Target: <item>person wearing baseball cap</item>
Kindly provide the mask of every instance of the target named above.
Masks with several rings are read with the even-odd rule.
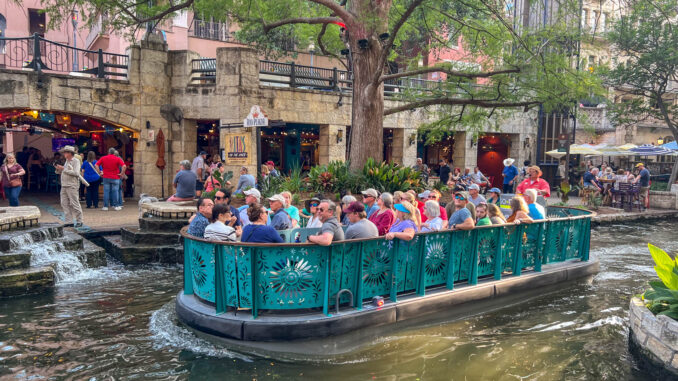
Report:
[[[541,178],[542,174],[541,168],[535,165],[528,168],[527,171],[527,178],[521,182],[516,190],[517,194],[524,194],[526,189],[533,189],[537,190],[538,194],[546,197],[550,197],[550,187],[549,183],[545,180]]]
[[[650,173],[648,169],[644,165],[644,163],[638,163],[635,167],[639,170],[639,174],[634,181],[634,183],[639,183],[640,185],[639,196],[643,199],[642,204],[645,208],[649,207],[648,196],[649,189],[650,185]]]
[[[480,188],[479,184],[474,183],[469,186],[468,191],[469,196],[468,200],[476,206],[481,203],[486,203],[486,199],[481,195],[479,194]]]
[[[271,211],[272,211],[273,215],[271,218],[270,225],[277,230],[286,230],[291,229],[292,223],[288,213],[284,210],[285,200],[283,196],[279,194],[273,196],[268,198]]]
[[[488,204],[492,204],[499,205],[500,203],[500,197],[502,192],[501,192],[499,188],[495,187],[493,187],[488,191],[489,195],[486,199],[486,200]]]
[[[470,211],[467,207],[469,196],[468,192],[464,191],[457,191],[454,195],[454,211],[449,218],[449,222],[448,223],[451,230],[470,230],[474,228],[475,224],[473,217]]]
[[[352,239],[371,238],[378,237],[378,230],[375,224],[366,219],[366,214],[364,206],[360,201],[354,201],[345,208],[343,210],[348,217],[350,224],[346,230],[345,235],[345,239]]]
[[[255,188],[251,188],[244,191],[245,196],[245,204],[238,209],[239,213],[240,221],[243,227],[249,225],[251,222],[248,215],[247,210],[251,204],[259,204],[261,200],[261,195],[259,191]],[[270,222],[270,218],[268,222]]]
[[[269,176],[278,177],[280,176],[279,172],[275,169],[275,163],[272,161],[270,160],[265,163],[269,170]]]
[[[514,181],[519,172],[518,168],[514,164],[515,160],[512,158],[508,158],[503,161],[504,168],[502,172],[503,180],[503,193],[513,193],[513,189]]]
[[[372,214],[378,211],[379,207],[376,202],[379,195],[376,190],[372,188],[369,188],[361,192],[363,202],[366,206],[368,220],[372,215]]]

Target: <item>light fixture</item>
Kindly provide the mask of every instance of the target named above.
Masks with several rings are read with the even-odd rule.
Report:
[[[150,129],[151,128],[151,124],[150,121],[146,121],[146,129]]]
[[[367,49],[369,45],[369,41],[366,39],[361,39],[359,40],[358,41],[358,45],[360,48],[361,49]]]
[[[661,137],[660,136],[657,140],[657,145],[661,145],[664,144],[664,139]]]
[[[417,135],[415,134],[417,133],[412,133],[409,137],[409,144],[410,146],[415,144]]]
[[[523,147],[526,148],[530,148],[530,139],[528,136],[523,142]]]
[[[471,139],[470,142],[470,148],[478,147],[477,146],[477,140],[475,139]]]
[[[336,142],[339,143],[343,141],[343,130],[338,130],[337,133],[336,138]]]
[[[384,304],[384,298],[381,296],[374,296],[372,299],[372,305],[376,307],[382,307]]]
[[[385,33],[383,33],[379,35],[379,39],[382,41],[386,41],[390,36],[391,35],[387,32]]]

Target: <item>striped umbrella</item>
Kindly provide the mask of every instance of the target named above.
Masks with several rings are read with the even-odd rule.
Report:
[[[674,141],[667,143],[660,146],[661,147],[672,150],[678,150],[678,143],[677,141]]]
[[[673,150],[667,149],[659,146],[655,146],[650,144],[645,144],[632,149],[628,150],[636,155],[643,156],[654,156],[671,155],[675,154]]]

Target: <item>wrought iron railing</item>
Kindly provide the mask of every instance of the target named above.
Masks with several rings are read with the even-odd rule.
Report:
[[[96,51],[81,49],[45,39],[35,33],[32,37],[16,38],[0,38],[0,68],[32,69],[39,72],[74,73],[90,74],[98,78],[127,77],[129,59],[127,55],[104,52],[100,49]]]
[[[416,234],[412,241],[376,239],[350,240],[323,246],[305,243],[261,244],[213,242],[192,237],[182,230],[184,241],[184,294],[193,295],[215,307],[215,314],[223,313],[229,308],[249,308],[254,318],[263,310],[296,310],[300,312],[312,308],[321,308],[326,315],[340,290],[351,290],[354,308],[361,309],[364,301],[376,296],[388,296],[392,302],[397,302],[399,295],[413,292],[422,296],[431,288],[453,289],[459,283],[477,284],[479,279],[486,278],[498,280],[507,275],[520,276],[523,271],[541,272],[542,265],[572,260],[588,261],[589,255],[591,212],[576,209],[551,207],[548,211],[549,219],[529,224],[511,224],[479,227],[469,231],[445,231]],[[315,229],[296,229],[292,231],[281,232],[287,242],[294,242],[298,238],[302,240]]]
[[[201,58],[199,59],[193,59],[191,66],[191,84],[214,84],[216,81],[216,58]]]
[[[334,91],[342,91],[349,90],[352,83],[350,73],[336,68],[331,69],[294,64],[294,62],[286,63],[262,60],[260,63],[260,83],[271,86],[301,88]]]
[[[195,37],[206,39],[216,40],[221,41],[227,41],[231,40],[231,36],[228,29],[228,24],[221,22],[215,22],[205,21],[198,19],[194,19],[192,27],[189,31],[189,35]]]

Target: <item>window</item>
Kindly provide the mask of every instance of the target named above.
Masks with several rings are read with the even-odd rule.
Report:
[[[603,19],[601,20],[601,24],[603,27],[605,31],[609,31],[611,26],[611,21],[609,13],[603,13]]]
[[[31,36],[36,33],[43,37],[44,37],[46,29],[45,26],[46,24],[45,13],[41,12],[37,9],[28,9],[29,25],[29,32]]]
[[[193,20],[192,26],[188,34],[199,38],[223,41],[227,41],[230,39],[229,28],[228,24],[224,22],[204,21],[196,17]]]
[[[592,29],[597,32],[599,25],[598,25],[600,14],[598,11],[593,11],[592,25]]]
[[[1,14],[0,15],[0,37],[5,37],[6,22],[6,18]],[[5,41],[3,40],[1,41],[0,42],[0,54],[4,54],[5,52]]]
[[[594,67],[596,64],[596,56],[592,55],[591,54],[588,58],[587,70],[592,71],[593,71]]]
[[[584,9],[582,10],[581,23],[582,29],[586,29],[588,27],[589,23],[589,11],[588,9]]]
[[[602,13],[600,17],[600,21],[599,23],[601,31],[602,32],[606,32],[608,29],[608,19],[609,15],[606,13]]]

